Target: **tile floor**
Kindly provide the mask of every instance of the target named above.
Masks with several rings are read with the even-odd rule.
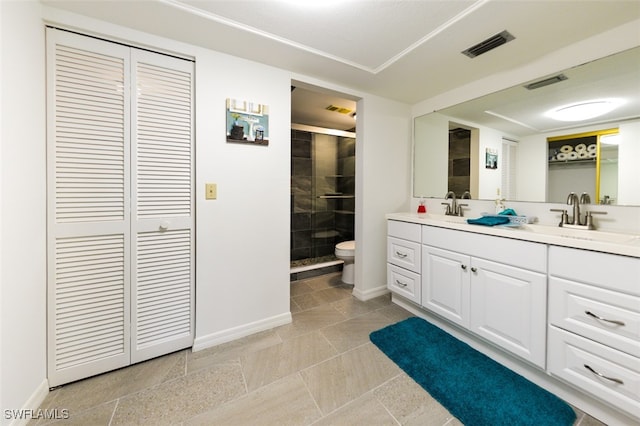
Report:
[[[49,424],[76,425],[156,425],[171,424],[194,425],[393,425],[452,426],[462,424],[412,380],[370,342],[368,336],[370,332],[409,317],[410,313],[392,303],[387,295],[363,303],[351,296],[352,287],[341,284],[339,272],[304,280],[291,282],[291,303],[293,323],[199,352],[184,350],[129,367],[64,386],[49,393],[41,408],[67,410],[71,418],[53,423],[32,420],[29,426]],[[603,425],[596,420],[578,411],[576,426]]]

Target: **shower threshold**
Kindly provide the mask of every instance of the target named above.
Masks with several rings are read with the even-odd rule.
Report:
[[[308,271],[318,269],[320,269],[344,263],[343,260],[339,260],[335,259],[337,260],[333,260],[322,262],[296,266],[291,265],[290,272],[291,274],[296,273]]]

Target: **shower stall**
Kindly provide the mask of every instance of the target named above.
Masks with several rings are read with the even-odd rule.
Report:
[[[325,268],[341,264],[334,256],[335,245],[340,242],[354,239],[355,183],[355,133],[304,126],[292,125],[291,134],[291,226],[290,257],[292,273]]]

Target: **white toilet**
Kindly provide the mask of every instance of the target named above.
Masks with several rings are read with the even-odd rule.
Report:
[[[346,284],[354,284],[354,271],[355,249],[355,241],[343,241],[345,242],[338,243],[335,247],[335,256],[339,259],[344,261],[342,276],[342,281]]]

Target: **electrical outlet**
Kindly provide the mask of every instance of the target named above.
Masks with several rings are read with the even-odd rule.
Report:
[[[217,185],[214,183],[206,183],[205,186],[205,199],[208,200],[213,200],[217,199]]]

